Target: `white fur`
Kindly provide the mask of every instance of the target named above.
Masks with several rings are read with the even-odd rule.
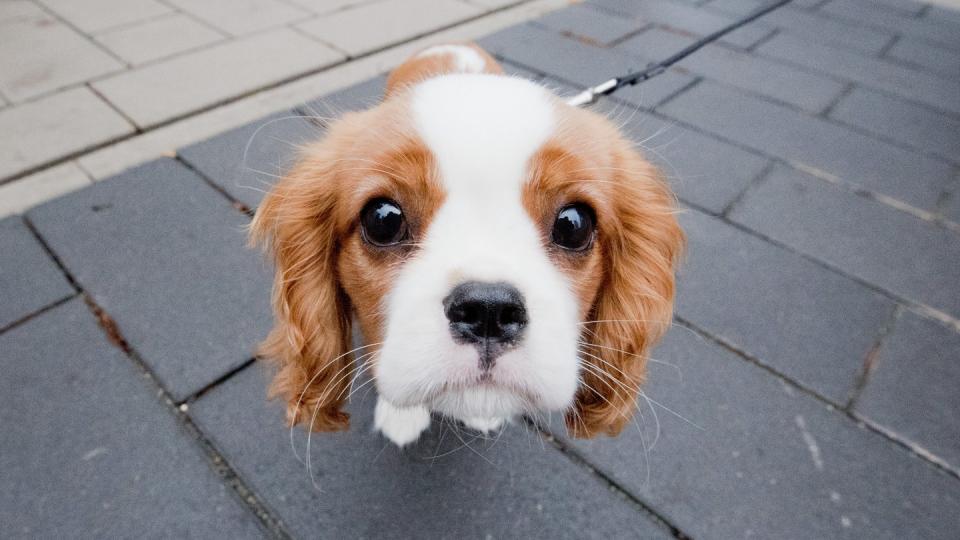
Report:
[[[374,412],[374,427],[381,432],[399,448],[416,441],[422,432],[430,426],[430,413],[425,407],[420,406],[405,408],[398,408],[379,397]]]
[[[452,55],[456,61],[456,71],[464,73],[483,73],[486,64],[484,58],[475,50],[470,47],[462,45],[437,45],[426,49],[416,56],[420,58],[434,56]]]
[[[412,105],[414,125],[436,160],[447,197],[429,226],[418,255],[404,265],[386,302],[386,339],[377,363],[376,383],[381,397],[400,407],[424,406],[486,430],[508,418],[524,412],[564,410],[572,404],[579,377],[577,300],[566,277],[553,265],[542,244],[541,234],[521,203],[522,186],[528,179],[530,159],[555,131],[555,98],[543,88],[522,79],[491,75],[461,74],[433,78],[413,88]],[[529,320],[521,344],[496,359],[489,382],[479,384],[478,352],[472,346],[456,344],[450,334],[441,301],[459,284],[471,280],[511,283],[524,296]]]

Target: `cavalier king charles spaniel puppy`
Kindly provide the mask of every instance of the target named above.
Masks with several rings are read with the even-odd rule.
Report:
[[[515,416],[562,412],[572,436],[616,435],[633,414],[649,351],[671,323],[675,265],[684,245],[674,197],[663,177],[604,116],[571,106],[535,82],[504,75],[494,59],[474,44],[434,46],[412,57],[389,75],[384,101],[367,111],[347,113],[332,124],[323,139],[304,149],[298,164],[265,197],[252,222],[251,238],[272,253],[276,269],[273,305],[276,321],[260,352],[279,366],[270,392],[286,401],[288,421],[319,432],[347,429],[350,417],[343,410],[353,378],[363,371],[372,376],[378,394],[374,426],[399,447],[414,442],[430,423],[432,411],[486,432]],[[366,345],[352,350],[352,325],[359,325]]]

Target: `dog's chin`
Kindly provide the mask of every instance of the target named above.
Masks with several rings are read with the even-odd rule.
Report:
[[[445,390],[436,395],[428,404],[428,408],[445,416],[461,419],[481,418],[488,419],[498,419],[511,418],[529,412],[532,407],[529,397],[515,390],[511,389],[488,382],[483,382],[467,388]]]
[[[446,416],[459,419],[506,419],[526,414],[537,416],[565,410],[572,405],[579,378],[574,370],[556,369],[549,373],[532,374],[524,369],[515,369],[520,363],[530,368],[527,356],[514,351],[502,357],[492,369],[482,370],[476,367],[476,358],[468,368],[462,362],[449,362],[460,365],[459,369],[447,369],[444,376],[419,380],[396,377],[396,370],[378,370],[376,383],[380,396],[399,408],[423,407]],[[568,377],[560,374],[570,370]]]

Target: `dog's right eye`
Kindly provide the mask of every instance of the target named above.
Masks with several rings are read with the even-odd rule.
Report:
[[[406,221],[401,208],[396,202],[385,198],[377,198],[368,202],[362,210],[360,218],[363,237],[370,244],[381,247],[395,245],[406,239],[407,233]]]

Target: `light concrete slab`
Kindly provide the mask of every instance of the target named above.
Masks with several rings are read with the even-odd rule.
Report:
[[[395,43],[420,36],[430,31],[482,13],[480,8],[453,0],[385,0],[348,9],[298,25],[299,29],[325,43],[330,44],[354,56],[382,48]]]
[[[81,151],[132,132],[134,128],[119,114],[87,88],[80,87],[16,106],[10,107],[0,111],[0,179],[8,177],[58,158]]]
[[[20,214],[39,204],[90,185],[93,181],[73,162],[68,162],[0,186],[0,218],[15,214]]]
[[[174,14],[156,19],[139,24],[125,27],[99,35],[95,39],[110,50],[116,55],[132,65],[138,65],[211,44],[222,40],[223,36],[216,31],[186,15],[180,14]]]
[[[13,102],[19,102],[125,68],[123,64],[93,44],[81,35],[31,2],[21,1],[2,1],[0,7],[0,91]]]
[[[149,127],[307,72],[338,62],[343,58],[341,54],[290,29],[283,28],[214,46],[193,54],[177,57],[120,74],[92,84],[98,91],[142,127]]]

